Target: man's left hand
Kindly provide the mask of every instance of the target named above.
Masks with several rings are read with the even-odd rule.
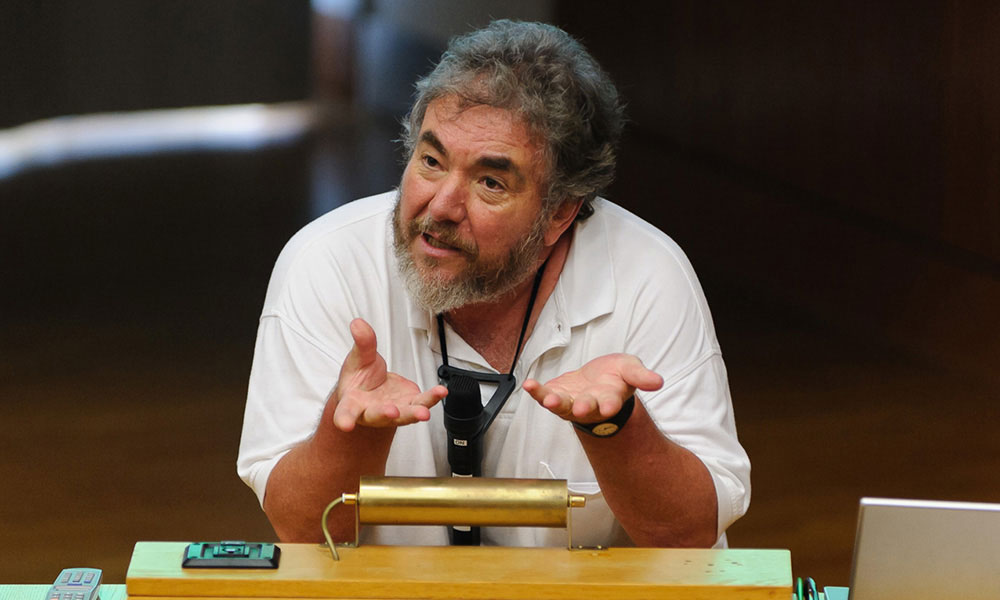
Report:
[[[537,402],[557,416],[570,421],[584,424],[600,422],[611,418],[621,410],[623,403],[637,390],[654,391],[663,386],[663,380],[661,376],[645,367],[637,357],[627,354],[610,354],[592,360],[579,369],[562,375],[543,384],[533,379],[526,380],[522,386]]]

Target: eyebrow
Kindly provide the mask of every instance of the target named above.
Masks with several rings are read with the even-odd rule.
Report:
[[[447,151],[443,145],[433,132],[428,130],[423,132],[420,137],[420,141],[429,144],[440,153],[446,157],[448,155]]]
[[[525,181],[525,176],[519,167],[508,157],[501,155],[494,156],[483,156],[477,159],[476,164],[481,167],[511,174],[521,182]],[[443,144],[432,131],[428,130],[422,133],[420,137],[420,141],[428,144],[445,157],[448,157],[448,153]]]
[[[508,158],[504,156],[483,156],[477,160],[477,164],[484,167],[496,170],[515,173],[519,173],[515,164]]]

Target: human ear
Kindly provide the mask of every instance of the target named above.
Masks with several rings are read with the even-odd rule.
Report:
[[[544,242],[546,246],[553,246],[574,221],[582,205],[583,198],[577,198],[575,199],[568,199],[560,203],[550,217],[548,229],[544,237]]]

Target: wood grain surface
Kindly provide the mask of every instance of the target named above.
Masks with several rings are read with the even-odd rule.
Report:
[[[126,577],[129,598],[339,598],[433,598],[437,599],[622,598],[775,598],[790,595],[792,582],[790,554],[783,550],[712,550],[617,548],[600,550],[571,550],[556,548],[497,548],[363,546],[340,549],[341,561],[333,561],[326,547],[312,544],[282,544],[281,564],[277,570],[184,570],[179,563],[186,543],[138,542]]]

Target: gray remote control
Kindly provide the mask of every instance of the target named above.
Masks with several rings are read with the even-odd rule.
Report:
[[[98,600],[99,596],[98,592],[102,577],[102,570],[93,568],[66,568],[58,575],[46,595],[45,600]]]

